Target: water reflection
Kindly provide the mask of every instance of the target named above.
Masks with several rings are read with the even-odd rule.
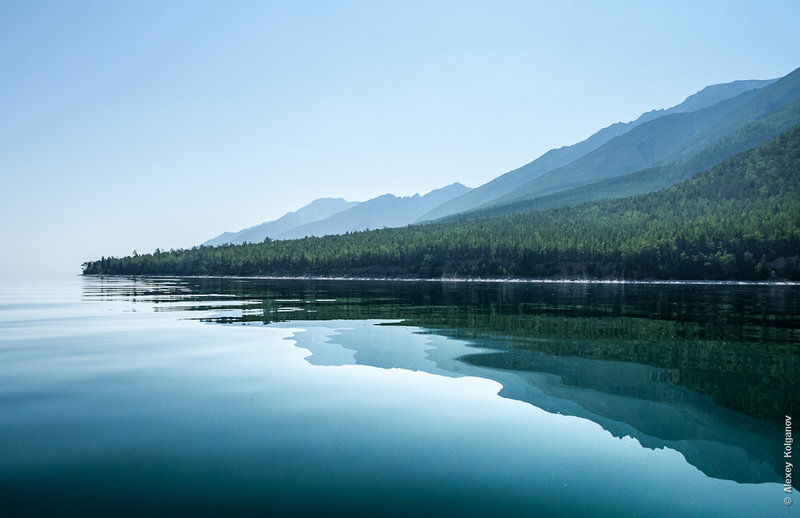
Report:
[[[304,331],[294,334],[298,345],[312,352],[308,362],[321,365],[355,364],[414,370],[449,376],[477,376],[501,382],[503,396],[524,401],[551,412],[573,415],[594,421],[616,436],[632,436],[648,448],[672,448],[709,476],[743,482],[778,482],[782,471],[780,423],[785,414],[794,415],[800,397],[796,382],[800,367],[797,349],[800,336],[800,297],[795,286],[675,285],[521,284],[299,281],[232,279],[147,279],[91,278],[84,281],[85,298],[152,302],[157,311],[196,311],[201,321],[228,324],[260,324],[297,328],[300,320]]]

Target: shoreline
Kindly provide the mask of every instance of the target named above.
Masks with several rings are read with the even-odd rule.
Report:
[[[341,281],[374,282],[479,283],[506,284],[580,284],[639,285],[709,285],[732,286],[800,286],[800,281],[783,280],[779,281],[713,280],[670,280],[648,279],[635,280],[631,279],[590,279],[502,278],[451,278],[447,277],[433,278],[362,277],[342,276],[240,276],[218,275],[156,275],[152,274],[138,275],[86,274],[79,274],[80,277],[166,278],[223,279],[252,280],[301,281]]]

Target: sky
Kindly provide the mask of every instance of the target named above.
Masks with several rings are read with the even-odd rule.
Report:
[[[193,247],[225,231],[234,231],[277,218],[322,196],[361,201],[389,192],[398,195],[422,194],[457,181],[474,188],[553,149],[572,144],[615,122],[632,120],[648,110],[671,107],[708,85],[738,80],[782,77],[800,66],[800,1],[547,2],[391,1],[72,1],[2,0],[0,10],[0,276],[79,274],[83,261],[162,249]]]

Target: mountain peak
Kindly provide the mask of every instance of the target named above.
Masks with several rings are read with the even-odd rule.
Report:
[[[359,202],[349,202],[342,198],[325,197],[314,200],[301,208],[286,214],[276,220],[270,221],[235,232],[225,232],[218,236],[205,242],[202,246],[218,246],[226,244],[241,244],[245,242],[255,243],[264,241],[265,238],[274,238],[280,234],[298,226],[325,219],[337,213],[350,208],[359,204]]]
[[[297,227],[278,236],[279,239],[301,238],[307,236],[318,236],[387,227],[401,227],[417,222],[421,215],[457,196],[469,191],[469,189],[457,182],[422,195],[418,193],[411,196],[399,197],[389,193],[375,197],[349,209],[333,215],[328,218]]]

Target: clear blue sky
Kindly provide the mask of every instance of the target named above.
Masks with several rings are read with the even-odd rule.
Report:
[[[421,193],[457,181],[475,187],[554,148],[574,143],[612,122],[630,120],[651,109],[673,106],[706,85],[736,80],[780,77],[800,66],[800,1],[610,2],[336,2],[64,1],[6,0],[0,3],[0,223],[0,275],[30,272],[79,273],[82,260],[161,248],[191,247],[226,230],[236,230],[274,218],[325,195],[360,201],[387,192],[402,195]]]

